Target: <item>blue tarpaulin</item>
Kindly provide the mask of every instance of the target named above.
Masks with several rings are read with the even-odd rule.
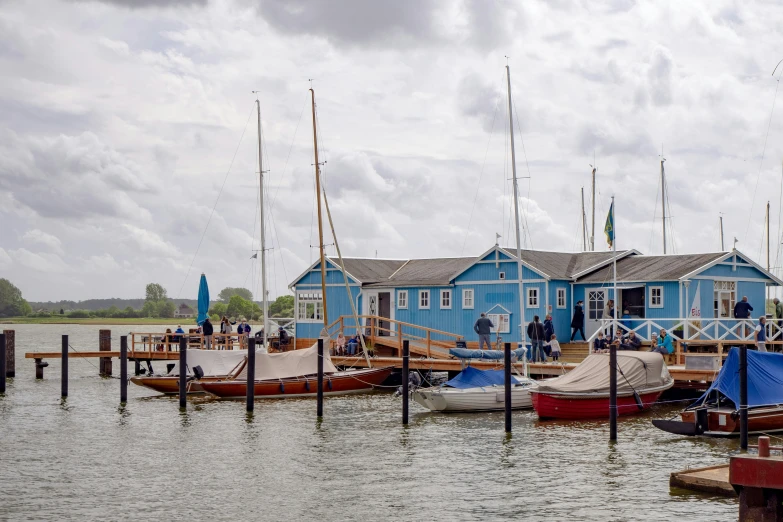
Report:
[[[444,383],[443,386],[448,386],[462,389],[497,385],[504,386],[504,370],[480,370],[472,367],[468,367],[452,379]],[[518,384],[519,382],[512,374],[511,378],[512,384]]]
[[[202,325],[208,316],[209,303],[210,299],[209,295],[209,291],[205,275],[202,273],[200,280],[198,296],[198,306],[197,325]]]
[[[504,360],[504,351],[500,350],[478,350],[458,348],[449,349],[449,354],[455,357],[463,359],[479,359],[500,360]],[[521,360],[524,349],[523,347],[517,350],[512,350],[512,357],[516,356],[517,360]]]
[[[747,350],[748,371],[748,406],[751,407],[783,404],[783,354]],[[739,348],[732,348],[720,372],[710,387],[696,404],[701,404],[713,391],[718,391],[734,403],[735,407],[739,407],[740,401],[739,368]]]

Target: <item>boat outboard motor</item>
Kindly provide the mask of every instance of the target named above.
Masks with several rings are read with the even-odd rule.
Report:
[[[204,373],[202,368],[198,365],[192,367],[193,375],[194,373],[193,377],[188,378],[188,381],[195,380],[199,380],[203,378],[204,377]]]
[[[695,410],[696,424],[696,434],[700,435],[709,429],[708,420],[708,410],[706,407],[702,407]]]

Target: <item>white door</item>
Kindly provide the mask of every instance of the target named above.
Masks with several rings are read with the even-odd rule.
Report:
[[[586,289],[586,294],[587,298],[586,303],[585,319],[586,335],[589,337],[595,333],[600,327],[606,299],[606,289],[594,288],[592,289]]]

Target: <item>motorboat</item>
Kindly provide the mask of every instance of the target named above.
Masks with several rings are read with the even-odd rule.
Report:
[[[715,437],[725,437],[738,436],[740,432],[739,408],[740,400],[739,369],[739,348],[731,348],[722,368],[707,391],[697,400],[680,413],[681,420],[652,420],[653,425],[665,431],[679,435],[693,436],[700,435]],[[770,433],[783,431],[783,354],[747,350],[748,432],[754,434]]]
[[[505,409],[505,375],[503,370],[480,370],[469,366],[452,379],[436,387],[419,388],[413,391],[412,396],[415,401],[429,410],[439,412],[478,412],[497,411]],[[512,409],[528,409],[532,407],[530,391],[539,385],[533,380],[525,377],[511,375],[511,387]]]
[[[531,390],[532,403],[540,419],[589,419],[609,417],[610,373],[610,354],[594,354],[588,356],[583,362],[564,375],[550,380],[540,382],[536,389]],[[626,351],[617,353],[617,415],[631,415],[647,410],[659,397],[664,391],[672,387],[674,382],[661,355],[653,352],[637,352]]]

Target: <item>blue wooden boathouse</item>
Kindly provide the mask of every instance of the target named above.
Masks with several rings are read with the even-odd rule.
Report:
[[[547,313],[552,315],[556,333],[561,342],[569,341],[571,319],[575,302],[584,301],[585,327],[588,338],[602,328],[605,301],[615,298],[613,287],[613,252],[579,252],[575,253],[522,250],[522,281],[524,320],[520,322],[519,287],[516,250],[496,245],[475,257],[420,259],[390,259],[344,258],[350,293],[359,314],[389,320],[385,327],[393,331],[398,321],[458,334],[469,342],[478,342],[472,327],[481,312],[487,313],[505,341],[520,341],[520,323],[526,324],[537,315],[543,320]],[[618,313],[629,312],[624,324],[647,340],[652,331],[664,328],[683,338],[736,338],[738,330],[732,312],[736,302],[745,295],[754,308],[753,318],[765,313],[766,287],[783,285],[782,281],[738,251],[697,254],[646,256],[635,250],[616,251]],[[323,300],[320,261],[313,264],[289,285],[295,295],[296,337],[306,344],[317,338],[323,327]],[[330,322],[353,313],[337,258],[326,258],[326,297]]]

